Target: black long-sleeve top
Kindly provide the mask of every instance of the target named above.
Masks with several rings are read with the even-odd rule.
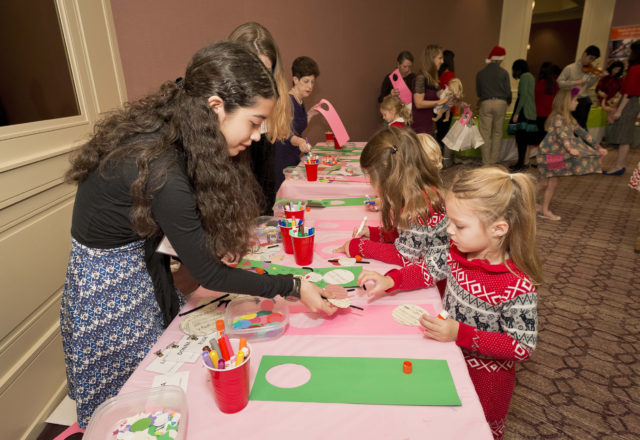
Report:
[[[183,161],[178,154],[176,159],[164,159],[174,161],[161,188],[152,192],[151,212],[154,219],[196,281],[207,289],[269,297],[273,297],[279,294],[285,295],[292,291],[293,282],[291,277],[262,275],[230,267],[210,255],[205,246],[205,236],[196,207],[193,191]],[[102,172],[94,171],[78,187],[73,213],[71,235],[83,245],[95,248],[115,248],[143,238],[134,231],[130,216],[132,200],[129,188],[138,175],[134,159],[115,164]],[[170,300],[168,296],[176,296],[167,257],[154,251],[161,238],[147,239],[146,254],[147,267],[152,279],[157,298],[167,325],[177,312],[177,297]],[[158,168],[156,164],[151,167],[151,172]]]

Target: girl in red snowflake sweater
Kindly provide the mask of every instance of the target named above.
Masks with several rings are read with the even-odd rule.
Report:
[[[470,375],[495,439],[502,438],[509,405],[515,383],[515,362],[528,359],[535,347],[537,338],[537,295],[535,286],[541,282],[541,270],[535,246],[535,186],[529,175],[522,173],[510,174],[498,166],[458,172],[445,199],[450,224],[447,229],[451,239],[450,248],[444,260],[426,260],[423,265],[401,275],[393,269],[384,276],[374,272],[363,272],[357,281],[362,285],[370,280],[377,284],[368,293],[428,287],[441,278],[448,280],[442,303],[451,318],[443,320],[423,315],[420,321],[426,336],[444,342],[454,341],[462,349]]]
[[[368,227],[358,234],[354,231],[354,238],[333,252],[344,252],[349,256],[359,255],[403,266],[398,272],[410,271],[412,266],[423,264],[426,258],[444,258],[448,250],[448,237],[446,231],[448,221],[445,213],[443,199],[440,195],[441,183],[439,172],[441,165],[430,159],[427,146],[421,143],[429,140],[438,145],[430,136],[424,135],[427,139],[421,139],[409,128],[386,127],[374,135],[364,148],[360,160],[361,168],[370,176],[371,184],[379,195],[377,202],[381,213],[382,227]]]

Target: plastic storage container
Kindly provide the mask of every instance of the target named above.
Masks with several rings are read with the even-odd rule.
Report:
[[[130,417],[136,416],[140,413],[155,413],[159,411],[168,412],[172,411],[180,414],[175,440],[183,440],[187,438],[188,409],[186,396],[182,388],[171,385],[153,388],[118,395],[103,402],[95,411],[83,436],[83,440],[112,440],[117,438],[116,434],[121,421]]]
[[[261,298],[257,297],[236,298],[227,305],[224,317],[226,333],[231,337],[240,338],[244,337],[255,342],[261,339],[266,339],[275,338],[283,334],[289,321],[289,313],[287,301],[280,297],[272,299]]]
[[[260,244],[267,244],[278,243],[282,241],[282,237],[280,232],[279,223],[279,218],[274,217],[270,216],[261,216],[256,219],[256,227],[255,231]]]

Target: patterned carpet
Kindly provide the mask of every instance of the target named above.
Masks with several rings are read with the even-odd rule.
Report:
[[[633,252],[639,231],[640,215],[640,193],[627,187],[632,172],[629,168],[623,177],[594,175],[561,178],[551,209],[563,219],[557,222],[539,218],[538,227],[538,244],[543,260],[545,283],[539,290],[539,338],[537,348],[531,360],[518,365],[516,387],[506,425],[505,440],[536,439],[640,439],[640,255]],[[640,159],[640,149],[632,149],[627,163],[632,169]],[[615,152],[605,159],[605,170],[615,157]]]

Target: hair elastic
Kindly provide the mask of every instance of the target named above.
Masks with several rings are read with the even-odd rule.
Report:
[[[510,173],[509,176],[511,181],[513,181],[513,174]]]
[[[393,144],[390,148],[392,153],[393,154],[397,153],[398,149],[398,147],[394,145]]]
[[[576,87],[571,89],[571,97],[573,98],[577,95],[579,94],[581,89]]]

